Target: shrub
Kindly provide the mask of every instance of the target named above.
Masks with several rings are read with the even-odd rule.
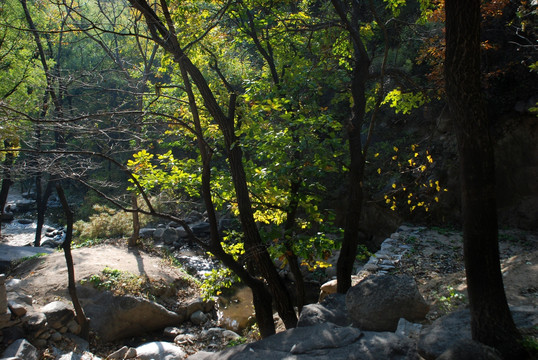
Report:
[[[95,212],[94,214],[90,216],[88,221],[77,221],[74,225],[75,234],[83,240],[116,237],[122,237],[131,235],[133,227],[132,220],[132,214],[123,211],[119,211],[103,205],[94,205],[93,208]],[[140,222],[142,226],[149,221],[148,216],[140,215]]]

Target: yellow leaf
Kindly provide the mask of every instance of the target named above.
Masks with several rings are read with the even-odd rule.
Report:
[[[397,158],[397,156],[396,155],[392,157],[392,160],[396,160]]]
[[[433,159],[431,155],[427,155],[427,158],[429,163],[433,163]]]
[[[398,150],[398,147],[394,146],[393,148],[395,152],[398,152],[399,148]]]
[[[377,153],[373,155],[375,156],[373,157],[378,157],[379,155],[379,153]]]
[[[434,200],[437,202],[439,202],[439,198],[438,197],[434,197]]]
[[[396,184],[394,184],[396,183],[392,184],[392,188],[395,189],[396,189]]]
[[[378,175],[379,174],[381,174],[381,170],[379,167],[377,170]]]
[[[391,201],[390,199],[386,199],[386,202],[387,204],[392,202]]]
[[[416,152],[414,153],[414,157],[418,157],[419,154]]]

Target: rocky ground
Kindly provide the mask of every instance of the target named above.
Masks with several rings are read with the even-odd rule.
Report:
[[[460,232],[450,229],[403,226],[393,236],[406,246],[400,260],[390,272],[408,274],[414,277],[422,294],[431,306],[428,322],[466,305],[466,290],[464,270],[462,259],[462,241]],[[76,279],[80,281],[100,272],[106,267],[146,276],[154,282],[172,283],[184,278],[186,274],[171,264],[170,259],[154,249],[150,251],[128,249],[124,240],[112,240],[103,244],[74,250]],[[536,311],[538,304],[538,234],[519,230],[502,230],[500,234],[500,248],[503,274],[509,305],[530,307]],[[59,298],[68,298],[66,289],[67,275],[63,253],[57,252],[46,256],[33,258],[23,262],[17,266],[8,274],[8,278],[20,279],[26,292],[32,296],[36,305],[42,305]],[[202,325],[195,325],[188,321],[176,330],[181,335],[176,342],[189,355],[201,350],[214,351],[224,348],[230,342],[234,343],[256,340],[255,332],[241,339],[226,338],[214,335],[210,329],[217,327],[216,316]],[[149,341],[162,340],[166,337],[161,331],[142,337],[104,344],[92,338],[90,350],[97,355],[105,357],[125,344],[132,346]],[[183,286],[174,295],[179,303],[200,295],[196,286]],[[26,239],[12,235],[4,235],[1,243],[21,245]],[[537,333],[528,334],[537,337]]]

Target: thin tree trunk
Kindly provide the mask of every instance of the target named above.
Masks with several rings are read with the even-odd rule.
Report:
[[[56,189],[66,217],[67,225],[65,236],[62,246],[65,256],[68,273],[68,289],[75,310],[77,323],[82,327],[79,336],[87,341],[89,337],[89,323],[90,319],[86,317],[83,309],[79,301],[76,289],[75,275],[72,255],[71,251],[71,247],[73,228],[73,212],[69,206],[62,187],[59,183],[56,183]]]
[[[526,354],[520,343],[521,336],[515,326],[506,299],[500,265],[498,242],[498,227],[495,192],[495,176],[493,146],[489,132],[489,125],[481,89],[480,56],[480,26],[481,20],[479,0],[446,0],[446,47],[445,74],[448,102],[458,142],[460,165],[463,217],[464,255],[470,307],[472,335],[473,339],[500,350],[505,359],[526,359]]]
[[[10,188],[13,183],[11,176],[11,168],[14,162],[14,154],[11,152],[6,152],[4,161],[3,165],[2,182],[0,193],[0,214],[4,215],[4,212]],[[4,148],[7,149],[12,148],[12,144],[9,140],[4,140]]]
[[[128,241],[128,247],[135,247],[136,245],[136,241],[138,240],[140,232],[140,224],[139,217],[138,208],[137,196],[134,192],[131,196],[132,206],[135,211],[132,212],[133,224],[133,232],[131,236]]]

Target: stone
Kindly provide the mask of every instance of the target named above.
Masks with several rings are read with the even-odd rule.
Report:
[[[62,334],[60,332],[56,331],[55,331],[51,334],[50,339],[50,340],[56,342],[61,340],[62,338]]]
[[[148,332],[160,330],[166,327],[180,324],[186,319],[179,314],[169,311],[162,306],[146,299],[132,296],[115,296],[109,292],[99,292],[92,289],[88,292],[84,291],[79,291],[79,297],[87,316],[91,319],[90,324],[90,328],[98,334],[104,342],[111,341],[132,336],[137,336]]]
[[[395,333],[406,337],[418,338],[422,329],[423,325],[418,323],[414,323],[410,322],[403,318],[401,318],[398,323]]]
[[[161,240],[167,245],[171,245],[179,239],[176,229],[172,228],[166,228],[163,233],[161,237]]]
[[[208,317],[204,312],[200,311],[196,311],[190,316],[190,320],[193,324],[198,325],[205,323],[208,319]]]
[[[419,353],[424,359],[429,360],[436,359],[458,342],[471,339],[471,319],[469,309],[464,309],[450,313],[436,320],[430,326],[422,328],[417,344],[417,349]],[[538,325],[538,316],[535,310],[524,307],[515,307],[511,309],[513,319],[518,329],[531,329]]]
[[[163,334],[165,337],[174,338],[178,335],[182,333],[182,331],[180,328],[174,327],[167,327],[163,330]]]
[[[9,310],[10,308],[11,313],[17,317],[21,317],[25,315],[27,312],[27,310],[25,306],[20,304],[16,302],[9,302],[8,304]]]
[[[429,307],[418,290],[416,283],[410,276],[404,275],[370,275],[362,281],[348,290],[346,297],[346,306],[354,326],[361,328],[362,330],[379,331],[395,331],[400,317],[410,321],[416,321],[424,319],[429,310]]]
[[[33,333],[39,332],[46,328],[47,322],[47,320],[44,314],[40,312],[31,312],[33,313],[28,313],[25,317],[26,322],[25,323],[25,327],[28,332]]]
[[[329,322],[341,326],[347,326],[351,324],[349,316],[347,315],[345,301],[345,295],[341,294],[330,294],[321,303],[305,305],[301,311],[297,325],[298,327],[311,326]]]
[[[136,348],[137,358],[141,360],[173,360],[182,359],[186,357],[186,353],[173,343],[167,342],[150,342],[142,345]]]
[[[202,222],[192,226],[191,229],[196,236],[202,236],[208,234],[210,231],[210,224],[206,222]]]
[[[139,237],[144,239],[148,238],[152,238],[156,229],[154,228],[141,228],[139,232]]]
[[[500,353],[495,349],[475,341],[468,339],[460,340],[454,343],[438,357],[435,360],[501,360],[503,359]]]
[[[72,319],[74,320],[70,321],[67,325],[67,331],[68,331],[73,334],[77,335],[80,333],[81,329],[81,327],[76,320]]]
[[[246,360],[255,359],[274,360],[278,359],[313,360],[343,359],[366,360],[414,360],[418,359],[415,348],[415,343],[410,339],[388,332],[379,333],[373,332],[361,332],[358,328],[348,327],[339,327],[333,324],[320,324],[309,327],[300,327],[287,330],[253,343],[236,346],[216,353],[199,352],[187,358],[190,360]]]
[[[5,284],[6,288],[7,291],[12,292],[10,291],[15,291],[19,289],[21,284],[22,280],[13,278],[13,279],[8,280]]]
[[[241,336],[235,332],[231,330],[223,330],[221,336],[222,334],[223,339],[224,339],[227,341],[237,340],[237,339],[241,338]]]
[[[165,232],[166,228],[164,228],[158,227],[153,233],[153,239],[158,241],[162,239],[163,233]]]
[[[50,303],[41,308],[41,311],[45,316],[49,325],[55,329],[59,329],[67,324],[74,319],[74,312],[67,303],[60,301],[56,301],[51,303]]]
[[[39,356],[37,349],[29,342],[25,339],[18,339],[6,348],[3,354],[3,358],[15,357],[26,360],[38,360]]]

